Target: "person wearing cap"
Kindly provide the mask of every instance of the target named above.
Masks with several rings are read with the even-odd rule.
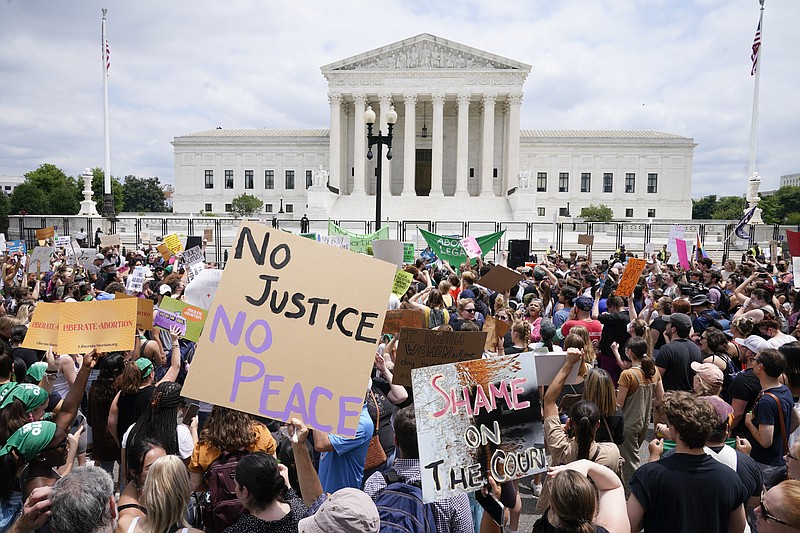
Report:
[[[723,372],[715,365],[711,363],[702,363],[693,361],[690,366],[695,373],[693,380],[693,390],[696,395],[701,397],[712,396],[718,396],[722,390],[723,378]]]
[[[100,266],[100,271],[94,284],[95,290],[104,290],[105,286],[113,281],[116,275],[116,263],[110,260],[104,260]]]
[[[97,253],[94,258],[93,262],[86,265],[86,271],[90,282],[95,282],[97,279],[101,269],[101,266],[105,260],[105,256],[101,253]]]
[[[769,348],[761,351],[754,359],[753,372],[759,379],[762,391],[752,410],[745,415],[744,423],[753,436],[751,456],[758,464],[773,467],[785,467],[784,455],[789,451],[786,446],[788,435],[793,431],[791,427],[793,403],[791,391],[779,381],[786,365],[784,355],[777,350]],[[786,473],[781,471],[782,477],[771,476],[773,469],[766,470],[762,467],[765,476],[764,483],[769,488],[784,478]]]
[[[661,374],[665,391],[681,390],[686,391],[693,391],[692,382],[693,372],[690,366],[692,362],[703,362],[703,356],[698,346],[689,339],[692,327],[691,319],[685,313],[673,313],[662,318],[668,323],[664,334],[669,341],[661,348],[655,359],[656,367]]]
[[[671,434],[675,440],[675,451],[671,456],[659,459],[663,451],[663,438],[650,442],[651,461],[641,466],[630,479],[631,496],[628,501],[627,508],[631,531],[644,530],[649,533],[695,532],[700,533],[730,531],[743,532],[746,526],[746,517],[743,503],[749,498],[749,491],[732,469],[709,456],[705,450],[706,443],[718,425],[718,415],[712,404],[685,391],[674,391],[665,395],[663,406]]]
[[[593,306],[593,301],[591,297],[581,296],[574,300],[574,305],[569,319],[561,327],[561,334],[565,339],[574,326],[583,326],[588,330],[591,341],[595,351],[598,349],[603,327],[601,323],[597,320],[592,319],[591,314]]]
[[[744,422],[745,413],[751,412],[761,390],[760,381],[753,371],[754,359],[761,351],[770,348],[766,340],[757,335],[751,335],[745,338],[734,338],[734,343],[739,346],[740,356],[747,362],[747,368],[735,375],[731,388],[732,400],[731,404],[734,410],[734,419],[731,425],[733,435],[746,438],[752,442],[753,437]]]
[[[692,322],[692,326],[694,330],[695,335],[700,336],[706,328],[714,324],[719,324],[720,315],[713,309],[713,305],[705,294],[698,294],[692,297],[691,302],[692,311],[695,316]]]

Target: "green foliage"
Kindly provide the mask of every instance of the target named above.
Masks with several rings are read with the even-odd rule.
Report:
[[[75,180],[67,175],[59,168],[54,165],[48,163],[40,165],[37,169],[25,174],[25,181],[14,190],[9,201],[10,212],[16,214],[22,212],[30,214],[47,214],[70,215],[77,214],[80,208],[80,196],[75,187]]]
[[[260,212],[263,209],[264,201],[255,196],[244,193],[232,199],[231,206],[231,210],[236,217],[248,217]]]
[[[61,215],[76,215],[80,210],[80,203],[75,195],[70,193],[74,192],[74,187],[69,186],[65,188],[51,190],[47,196],[48,200],[48,214]]]
[[[717,195],[710,195],[697,200],[693,199],[692,202],[692,219],[699,220],[697,219],[707,220],[712,218],[713,211],[717,201]]]
[[[48,195],[40,188],[29,181],[25,181],[14,188],[10,198],[10,212],[13,214],[46,214],[49,210],[49,202]]]
[[[800,212],[794,212],[787,215],[784,223],[788,225],[800,225]]]
[[[613,210],[609,207],[603,204],[596,205],[592,204],[590,206],[582,208],[579,217],[588,222],[610,222],[613,218]]]
[[[795,224],[795,222],[789,222],[789,217],[794,214],[800,213],[800,187],[796,186],[786,186],[779,189],[770,195],[762,197],[759,207],[762,209],[762,217],[764,221],[769,224]],[[792,218],[797,221],[797,216]]]
[[[135,176],[129,175],[125,177],[124,186],[124,210],[127,212],[165,212],[163,191],[158,177],[148,178],[139,178]]]
[[[96,203],[98,212],[102,214],[102,210],[104,197],[104,171],[98,167],[92,169],[93,178],[92,181],[93,199]],[[114,204],[115,213],[118,214],[122,212],[124,207],[124,187],[120,181],[112,175],[112,187],[111,187]]]
[[[712,213],[712,218],[716,220],[737,220],[741,218],[744,212],[746,206],[746,202],[744,198],[740,196],[726,196],[718,199]]]
[[[4,193],[0,193],[0,232],[8,234],[9,219],[8,217],[10,210],[10,200],[8,196]]]

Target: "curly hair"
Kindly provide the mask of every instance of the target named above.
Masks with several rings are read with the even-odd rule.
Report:
[[[257,441],[258,437],[253,425],[253,420],[249,414],[219,406],[214,406],[199,436],[199,442],[209,444],[223,451],[232,451],[249,447]]]
[[[697,449],[703,447],[711,434],[717,427],[719,420],[715,409],[710,403],[685,391],[671,391],[665,394],[663,405],[663,410],[669,423],[677,429],[680,439],[691,449]]]

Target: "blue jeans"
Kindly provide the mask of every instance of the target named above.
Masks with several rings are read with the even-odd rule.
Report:
[[[470,492],[468,495],[474,526],[474,531],[476,532],[480,531],[480,527],[482,516],[484,511],[481,505],[475,500],[474,492]]]
[[[23,506],[22,494],[16,491],[12,491],[9,500],[0,500],[0,532],[5,532],[10,528],[14,521],[16,516]]]

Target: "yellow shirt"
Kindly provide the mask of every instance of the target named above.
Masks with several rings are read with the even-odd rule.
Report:
[[[203,474],[210,466],[221,454],[221,450],[209,443],[199,442],[195,445],[188,467],[190,472]],[[250,452],[255,452],[260,451],[275,455],[276,450],[276,442],[267,428],[262,424],[257,422],[253,422],[252,428],[256,434],[256,439],[246,448]]]

